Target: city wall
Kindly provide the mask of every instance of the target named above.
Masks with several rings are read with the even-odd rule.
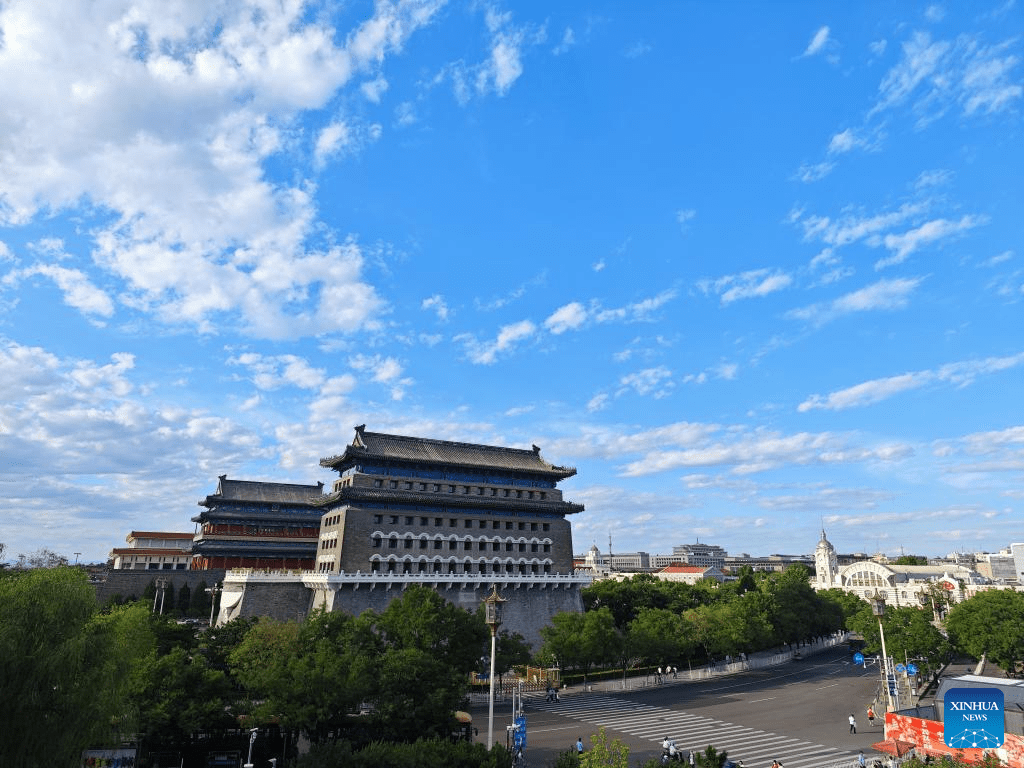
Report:
[[[542,577],[513,577],[491,581],[486,579],[462,580],[454,577],[428,578],[416,575],[383,576],[366,574],[273,573],[236,570],[226,573],[218,622],[225,622],[239,616],[267,616],[280,620],[302,618],[318,608],[358,615],[367,610],[382,612],[412,584],[422,584],[433,588],[446,600],[469,611],[476,611],[495,583],[504,600],[502,630],[519,633],[537,650],[542,644],[540,629],[550,623],[551,617],[560,611],[582,613],[581,588],[591,582],[588,576],[558,575]]]

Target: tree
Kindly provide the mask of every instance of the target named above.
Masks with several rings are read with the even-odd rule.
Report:
[[[897,558],[894,562],[895,565],[927,565],[928,561],[927,557],[922,556],[904,555]]]
[[[119,743],[112,729],[124,726],[128,712],[126,701],[131,666],[153,648],[147,612],[142,605],[119,607],[105,614],[98,613],[95,594],[83,569],[58,567],[6,572],[0,576],[0,720],[4,725],[4,738],[0,740],[0,765],[69,765],[76,762],[82,749],[93,743]]]
[[[630,653],[651,664],[664,664],[666,660],[675,661],[690,655],[693,648],[692,630],[683,618],[674,612],[664,609],[645,609],[630,623],[626,636]]]
[[[951,608],[945,622],[951,640],[958,649],[976,659],[983,655],[1005,670],[1013,670],[1015,662],[1024,658],[1024,593],[1011,590],[985,590]]]
[[[609,745],[604,726],[596,734],[591,736],[591,743],[589,748],[580,756],[579,761],[581,768],[628,768],[629,748],[620,740],[616,738]]]
[[[552,624],[539,630],[544,641],[542,652],[557,659],[561,667],[582,670],[585,679],[592,667],[618,659],[623,636],[617,630],[612,612],[607,606],[581,614],[570,612],[561,612],[552,617]]]
[[[208,619],[211,607],[211,595],[207,592],[208,586],[204,579],[200,581],[191,593],[190,600],[189,611],[191,615]]]
[[[370,658],[360,654],[365,645],[356,635],[356,620],[346,614],[317,611],[304,622],[262,619],[245,633],[244,637],[229,655],[231,670],[250,698],[248,708],[258,722],[277,720],[282,727],[303,730],[313,742],[321,742],[328,732],[344,724],[347,714],[358,712],[360,701],[371,692]]]
[[[723,768],[727,761],[728,754],[726,750],[717,750],[713,745],[708,745],[703,752],[695,752],[694,758],[697,768]]]
[[[887,607],[883,620],[887,653],[897,662],[913,657],[925,675],[938,669],[948,661],[951,649],[949,642],[930,621],[930,612],[914,607]],[[872,612],[869,605],[865,604],[862,610],[848,621],[850,628],[862,635],[865,641],[865,650],[871,653],[881,652],[881,642],[877,618]]]
[[[531,647],[520,633],[510,633],[505,629],[498,633],[496,640],[496,649],[495,670],[499,677],[499,684],[504,674],[508,673],[511,669],[528,664],[531,657]]]
[[[19,569],[50,568],[56,568],[66,566],[69,564],[68,558],[58,554],[45,547],[29,555],[19,554],[17,562],[15,564],[15,568]]]
[[[189,586],[186,582],[178,591],[175,603],[176,612],[182,615],[189,615],[190,611],[192,594]]]

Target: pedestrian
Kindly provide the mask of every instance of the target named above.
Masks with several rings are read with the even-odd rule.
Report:
[[[860,768],[866,768],[866,760],[863,751],[859,751],[858,762]]]
[[[867,709],[867,716],[869,723],[873,728],[875,715],[872,707],[870,705]]]
[[[856,721],[854,716],[851,712],[848,719],[849,723],[849,734],[856,734]]]
[[[661,684],[662,680],[661,681],[662,675],[662,668],[660,665],[657,669],[655,680],[656,684]]]
[[[695,753],[692,748],[689,752],[688,759],[689,765],[693,768],[695,765]]]
[[[678,669],[675,665],[672,668],[672,675],[673,679],[676,679],[678,675]]]
[[[576,744],[576,751],[578,755],[582,755],[584,751],[584,745],[581,737],[579,737]]]

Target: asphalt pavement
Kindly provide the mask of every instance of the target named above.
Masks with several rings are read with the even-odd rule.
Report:
[[[609,740],[620,737],[630,748],[630,766],[661,755],[660,741],[668,734],[682,750],[702,749],[709,743],[728,746],[730,759],[743,760],[746,768],[763,768],[778,757],[787,768],[852,768],[860,748],[868,755],[871,742],[883,738],[880,723],[869,729],[860,700],[853,705],[840,698],[831,701],[830,723],[825,733],[817,723],[820,705],[821,689],[835,686],[839,692],[855,687],[857,699],[864,698],[874,682],[846,660],[845,648],[838,637],[798,649],[802,660],[794,663],[792,652],[785,648],[751,655],[747,664],[679,671],[678,677],[664,676],[658,685],[651,674],[591,682],[562,689],[558,704],[547,704],[543,691],[523,698],[528,722],[528,759],[533,768],[550,765],[560,752],[570,748],[580,736],[586,744],[601,725],[607,728]],[[495,702],[494,741],[506,742],[506,726],[511,723],[511,700]],[[487,742],[487,701],[478,699],[472,708],[479,742]],[[857,710],[860,734],[849,735],[845,708]],[[795,694],[769,690],[772,686],[801,691]],[[785,707],[790,716],[780,719],[778,707]],[[736,719],[737,704],[748,717]],[[827,656],[817,665],[814,657],[825,652]],[[802,705],[801,698],[813,703]]]

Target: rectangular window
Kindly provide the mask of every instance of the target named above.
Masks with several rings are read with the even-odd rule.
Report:
[[[413,517],[411,516],[406,516],[404,522],[405,526],[411,526],[413,523]]]
[[[443,522],[441,518],[434,518],[434,526],[438,527],[442,526]]]
[[[550,524],[548,523],[543,523],[542,527],[543,531],[549,531],[550,529]]]
[[[507,542],[505,546],[505,551],[509,552],[513,551],[513,545],[511,542]]]
[[[470,519],[466,519],[464,522],[464,527],[467,528],[472,528],[473,526],[473,521]]]
[[[405,539],[403,542],[403,548],[406,549],[411,549],[412,547],[412,540],[410,539]]]
[[[496,530],[500,529],[500,521],[493,521],[492,524],[492,529]]]
[[[538,550],[538,544],[536,543],[532,543],[531,546],[531,552],[537,552]]]
[[[397,548],[397,540],[393,538],[392,538],[388,540],[388,547],[389,549],[393,549]]]
[[[395,515],[391,515],[390,518],[390,523],[394,525],[397,525],[399,520],[399,516]]]
[[[493,542],[492,545],[492,551],[496,551],[494,552],[500,551],[500,546],[501,546],[499,542]]]
[[[378,488],[382,488],[383,486],[383,481],[380,479],[375,479],[373,482],[373,487]]]
[[[518,530],[524,530],[525,528],[525,523],[523,522],[519,522],[518,525]]]
[[[457,550],[458,548],[458,542],[453,540],[449,542],[449,549],[452,550]]]
[[[472,548],[472,542],[468,540],[464,542],[464,549],[467,550],[471,550]]]
[[[388,482],[391,489],[397,489],[398,484],[397,481],[392,480]]]
[[[531,523],[531,531],[535,531],[539,528],[538,527],[537,523]]]
[[[513,523],[509,521],[505,523],[505,529],[508,530],[512,530],[513,528]]]
[[[383,516],[379,514],[375,514],[373,517],[373,522],[376,524],[380,524],[383,520]]]
[[[428,518],[424,517],[420,517],[419,520],[419,525],[422,526],[427,526],[428,524]]]
[[[487,542],[481,541],[479,543],[478,549],[481,551],[486,551],[487,547]]]
[[[550,553],[551,549],[551,545],[549,544],[544,544],[544,545],[543,551],[546,553]]]
[[[420,540],[419,541],[419,549],[426,549],[427,547],[427,540],[423,539],[422,539]]]
[[[440,540],[434,540],[433,545],[433,549],[437,550],[442,548],[442,541]]]
[[[454,519],[449,519],[449,526],[452,527],[457,527],[458,522],[457,519],[452,518]]]

